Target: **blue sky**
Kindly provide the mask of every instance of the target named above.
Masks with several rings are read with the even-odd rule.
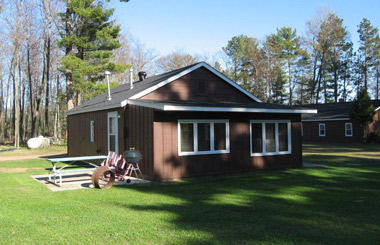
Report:
[[[274,32],[280,27],[285,26],[296,28],[299,34],[304,34],[306,29],[306,21],[311,20],[319,8],[328,7],[340,17],[351,34],[353,42],[357,44],[358,39],[357,26],[364,17],[370,20],[375,27],[380,27],[380,0],[363,0],[357,1],[349,0],[323,1],[307,0],[279,1],[219,0],[132,0],[128,3],[120,3],[116,0],[111,2],[111,7],[115,8],[115,18],[121,26],[123,31],[127,31],[142,41],[149,48],[155,48],[162,56],[178,49],[194,54],[212,54],[222,49],[233,36],[243,34],[261,39]]]

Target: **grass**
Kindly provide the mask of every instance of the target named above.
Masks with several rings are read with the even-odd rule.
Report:
[[[65,145],[57,145],[55,144],[49,147],[34,149],[30,149],[25,146],[21,146],[19,150],[3,152],[0,152],[0,158],[6,156],[15,156],[34,155],[50,155],[48,154],[54,155],[59,154],[63,154],[67,152],[67,146]],[[14,147],[5,146],[1,146],[4,148],[0,148],[1,149],[8,148],[12,148]]]
[[[32,179],[29,175],[46,172],[32,169],[25,173],[0,173],[0,230],[1,244],[36,243],[42,244],[59,243],[71,244],[84,243],[180,244],[216,243],[235,244],[248,243],[273,244],[380,244],[380,160],[378,156],[380,146],[360,145],[310,145],[304,145],[304,162],[323,164],[324,168],[304,169],[297,169],[193,179],[175,182],[156,183],[129,187],[114,187],[108,190],[85,189],[72,191],[52,192]],[[0,162],[0,167],[46,167],[51,165],[42,158],[20,162]]]

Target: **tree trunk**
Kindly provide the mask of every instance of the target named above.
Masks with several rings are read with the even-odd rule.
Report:
[[[0,75],[0,141],[3,141],[4,139],[4,130],[5,126],[4,115],[5,110],[4,99],[4,84],[2,72],[1,70]]]
[[[27,67],[28,77],[29,95],[29,100],[31,125],[30,138],[35,137],[35,123],[33,106],[34,102],[33,97],[32,76],[31,70],[30,59],[30,47],[28,42],[27,45]]]
[[[292,106],[292,84],[291,69],[291,64],[289,58],[288,61],[288,74],[289,80],[288,78],[289,88],[289,105]]]
[[[316,104],[318,104],[319,99],[319,95],[321,87],[322,74],[323,68],[324,57],[325,53],[323,51],[322,56],[320,62],[320,63],[317,79],[318,87],[317,91]]]
[[[380,67],[378,65],[376,68],[376,98],[378,101],[379,97],[379,74],[380,76],[379,71]]]
[[[74,97],[73,84],[73,80],[71,71],[67,71],[65,72],[66,78],[66,83],[67,103],[67,110],[74,108]],[[65,16],[66,20],[65,24],[65,28],[66,36],[68,36],[72,35],[71,24],[72,26],[71,19],[72,10],[69,8],[70,0],[67,0],[67,4]],[[70,55],[72,51],[72,46],[68,46],[65,51],[65,55]]]
[[[15,60],[15,70],[14,74],[15,94],[15,117],[14,136],[14,147],[18,148],[19,147],[20,139],[20,130],[19,132],[20,126],[20,78],[19,74],[20,64],[20,60],[18,48],[17,48]]]
[[[338,101],[338,81],[337,68],[334,64],[334,100],[336,104]]]
[[[21,70],[21,64],[19,67],[19,75],[21,92],[20,97],[20,124],[19,128],[20,140],[22,142],[24,142],[24,126],[25,126],[24,122],[24,118],[25,112],[24,114],[25,98],[25,81],[23,77],[20,75],[22,75]]]
[[[310,99],[310,103],[314,103],[315,92],[316,84],[317,84],[316,81],[316,74],[318,58],[317,54],[315,53],[314,55],[315,59],[314,57],[313,68],[313,74],[312,83],[310,91],[311,94]],[[315,52],[317,52],[316,50]]]
[[[45,133],[49,134],[49,91],[50,71],[50,62],[51,42],[51,34],[52,36],[51,27],[51,21],[52,23],[49,6],[50,8],[50,0],[44,0],[43,3],[44,7],[45,17],[47,17],[48,23],[48,33],[46,43],[46,47],[45,45],[46,50],[45,55],[46,53],[46,67],[45,71],[46,73],[45,94]]]

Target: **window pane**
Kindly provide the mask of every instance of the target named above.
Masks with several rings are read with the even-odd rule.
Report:
[[[280,123],[278,124],[279,142],[279,151],[288,151],[288,124],[286,123]]]
[[[109,117],[109,134],[115,134],[115,130],[116,132],[115,128],[116,124],[115,126],[115,118],[113,117]]]
[[[115,135],[109,135],[109,139],[110,145],[109,144],[110,149],[109,150],[114,152],[116,151],[115,148]]]
[[[181,136],[181,152],[193,152],[194,150],[194,142],[193,135],[194,137],[193,130],[193,124],[191,123],[182,123],[180,124]]]
[[[352,124],[346,124],[346,135],[350,135],[351,137],[352,133]]]
[[[266,145],[266,152],[274,152],[276,151],[275,136],[275,124],[273,123],[266,123],[265,134],[266,132],[266,137],[265,141]]]
[[[214,146],[215,150],[226,150],[226,124],[224,123],[214,123]]]
[[[198,151],[210,151],[210,123],[198,123]]]
[[[325,125],[324,124],[320,124],[319,127],[320,134],[319,132],[320,135],[325,135]]]
[[[251,128],[252,136],[251,134],[252,140],[252,153],[262,153],[263,151],[262,146],[262,124],[254,123],[252,125],[251,123]]]
[[[90,122],[90,141],[93,142],[94,142],[94,122],[92,119]]]

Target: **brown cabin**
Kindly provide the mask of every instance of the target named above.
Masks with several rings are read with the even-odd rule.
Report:
[[[136,82],[121,85],[111,90],[111,100],[107,100],[107,93],[102,94],[84,103],[68,112],[68,156],[76,156],[106,154],[110,151],[122,153],[132,147],[141,151],[143,159],[139,166],[147,179],[168,179],[244,172],[259,170],[293,168],[302,167],[301,123],[301,113],[316,113],[316,110],[289,107],[264,103],[206,63],[201,62],[196,64],[163,74],[146,78],[142,77]]]
[[[303,105],[302,108],[317,109],[319,113],[315,114],[306,114],[302,115],[302,138],[303,142],[334,143],[364,143],[367,134],[380,129],[380,100],[372,100],[376,112],[372,123],[363,126],[359,121],[352,121],[349,117],[349,110],[353,102],[345,102],[321,104]]]

